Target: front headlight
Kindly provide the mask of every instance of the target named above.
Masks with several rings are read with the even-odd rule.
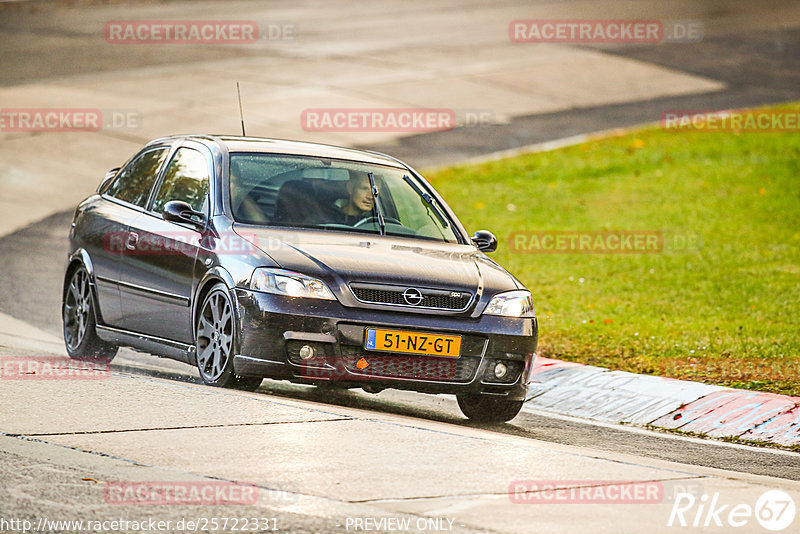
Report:
[[[535,317],[535,312],[532,297],[530,292],[526,290],[517,290],[499,294],[493,297],[483,313],[489,315],[493,315],[513,317]]]
[[[286,296],[330,300],[336,300],[333,294],[323,281],[298,273],[281,269],[265,268],[256,268],[253,273],[249,286],[252,290]]]

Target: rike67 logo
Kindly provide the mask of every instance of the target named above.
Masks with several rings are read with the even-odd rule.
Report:
[[[754,506],[744,503],[722,503],[718,491],[710,496],[705,493],[698,498],[690,493],[677,493],[667,524],[668,526],[693,527],[713,527],[738,528],[752,523],[753,518],[762,527],[769,531],[783,531],[793,523],[796,512],[796,505],[791,496],[780,490],[769,490],[762,494],[756,501]]]

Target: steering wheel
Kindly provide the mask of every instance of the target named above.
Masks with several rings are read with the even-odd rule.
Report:
[[[378,222],[378,217],[374,215],[371,215],[364,218],[353,225],[354,228],[360,227],[365,225],[373,221]],[[383,218],[385,223],[391,223],[403,226],[401,222],[397,218],[384,216]]]

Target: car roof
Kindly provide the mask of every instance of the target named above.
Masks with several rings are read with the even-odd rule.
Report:
[[[406,168],[405,164],[396,159],[381,153],[323,144],[289,140],[266,138],[237,136],[192,134],[166,137],[151,141],[148,145],[172,142],[179,139],[196,141],[205,144],[211,148],[224,148],[230,153],[242,152],[276,154],[298,155],[355,161],[402,168]]]

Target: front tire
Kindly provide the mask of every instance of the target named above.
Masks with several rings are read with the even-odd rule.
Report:
[[[63,333],[67,352],[70,358],[78,360],[100,360],[109,362],[117,355],[118,347],[104,341],[97,336],[96,329],[96,316],[88,272],[82,265],[71,271],[63,299],[62,311]]]
[[[464,415],[472,421],[484,423],[501,423],[509,421],[515,417],[520,411],[524,401],[515,401],[507,399],[487,396],[476,394],[457,395],[458,405]]]
[[[199,373],[204,383],[208,385],[254,391],[261,385],[262,377],[243,377],[235,375],[233,367],[233,357],[237,346],[238,334],[232,301],[226,286],[218,283],[207,294],[200,309],[195,330],[195,342],[197,350],[197,364]]]

